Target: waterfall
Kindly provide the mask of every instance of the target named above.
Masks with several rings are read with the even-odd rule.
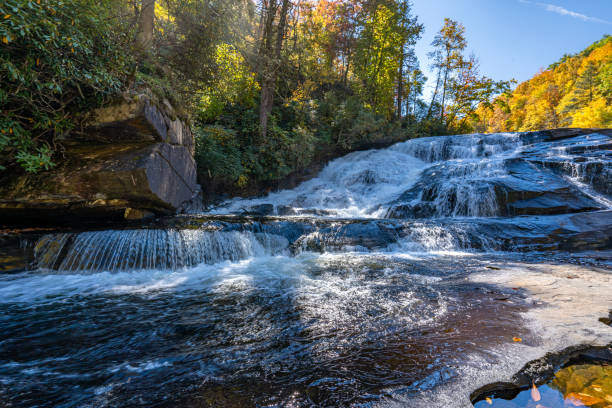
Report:
[[[484,217],[499,215],[498,190],[492,181],[509,176],[505,164],[521,151],[523,144],[518,134],[497,134],[493,135],[472,135],[433,137],[410,140],[385,149],[353,153],[333,161],[314,179],[304,183],[295,189],[271,194],[266,198],[247,200],[238,199],[214,209],[214,213],[237,213],[266,205],[277,214],[288,207],[296,214],[324,214],[334,217],[355,217],[378,218],[399,213],[392,209],[401,203],[396,201],[417,189],[421,195],[410,196],[410,200],[403,200],[402,205],[429,206],[424,218],[456,216]]]
[[[235,261],[255,256],[279,254],[287,248],[289,242],[283,237],[271,234],[232,231],[176,230],[141,229],[143,230],[119,230],[50,234],[40,238],[35,247],[35,258],[39,269],[72,272],[90,272],[159,269],[175,270],[184,267],[189,267],[204,263],[211,264],[227,260]]]
[[[156,229],[122,230],[53,234],[42,237],[35,246],[36,260],[39,269],[74,272],[118,271],[150,269],[174,270],[204,263],[210,264],[288,252],[389,251],[399,250],[423,252],[440,251],[508,250],[514,248],[542,248],[558,240],[556,223],[572,224],[569,220],[536,218],[540,216],[568,215],[612,208],[612,168],[609,157],[610,137],[600,134],[549,140],[542,133],[519,134],[499,133],[433,137],[409,140],[385,149],[355,152],[330,162],[317,177],[293,189],[274,193],[262,198],[229,200],[209,213],[219,216],[241,214],[284,215],[283,221],[249,225],[237,219],[211,229]],[[503,217],[536,216],[504,223]]]

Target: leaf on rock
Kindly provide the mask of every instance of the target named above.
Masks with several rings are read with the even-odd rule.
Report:
[[[535,384],[536,383],[532,383],[531,393],[531,397],[533,400],[537,402],[541,400],[541,395]]]
[[[600,398],[592,396],[588,394],[582,393],[571,393],[566,396],[566,400],[573,404],[575,406],[581,407],[582,406],[591,406],[605,402]]]

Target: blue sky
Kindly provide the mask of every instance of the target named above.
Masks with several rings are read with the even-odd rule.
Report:
[[[436,32],[442,27],[445,16],[465,24],[468,43],[468,52],[473,52],[480,58],[481,73],[498,80],[516,78],[519,82],[529,79],[541,69],[560,59],[564,54],[579,52],[606,34],[612,34],[612,0],[413,0],[413,12],[425,26],[425,32],[422,39],[417,43],[416,50],[421,66],[430,79],[429,88],[433,87],[434,74],[430,74],[427,54],[431,49],[430,45]],[[426,96],[431,95],[431,88],[425,91]]]

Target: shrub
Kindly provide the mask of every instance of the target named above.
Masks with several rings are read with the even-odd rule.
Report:
[[[123,6],[114,6],[115,1],[100,2],[93,0],[3,0],[0,4],[0,94],[0,152],[0,167],[20,164],[28,173],[51,167],[56,138],[66,133],[76,125],[79,113],[100,105],[109,94],[116,93],[122,89],[131,61],[123,46],[128,43],[130,31],[126,28],[116,29],[122,19],[115,19],[108,13]]]

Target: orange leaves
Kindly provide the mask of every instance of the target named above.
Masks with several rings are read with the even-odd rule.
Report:
[[[533,400],[537,402],[541,400],[541,395],[535,384],[536,383],[532,383],[531,393],[531,397]]]
[[[522,338],[518,337],[513,337],[513,341],[519,343],[517,342],[522,342]]]
[[[603,399],[596,397],[583,393],[571,393],[566,396],[565,400],[577,407],[590,406],[603,403],[604,401]]]
[[[2,37],[2,42],[5,44],[9,44],[9,38],[5,36]]]
[[[492,399],[490,397],[486,397],[485,400],[489,405],[492,405],[493,403]]]

